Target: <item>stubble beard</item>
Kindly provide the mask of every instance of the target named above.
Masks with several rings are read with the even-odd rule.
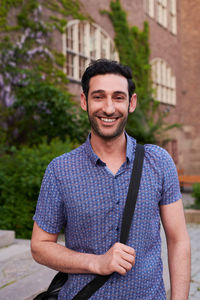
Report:
[[[95,134],[100,137],[106,140],[111,140],[116,138],[117,137],[118,137],[124,132],[126,124],[127,124],[128,117],[128,113],[126,117],[121,117],[120,115],[121,121],[118,125],[114,132],[110,133],[107,134],[103,132],[99,126],[96,120],[97,117],[95,116],[90,115],[89,111],[87,109],[88,117],[89,121],[92,129]],[[112,116],[105,116],[105,118],[108,117],[108,118]],[[106,129],[105,130],[106,132]]]

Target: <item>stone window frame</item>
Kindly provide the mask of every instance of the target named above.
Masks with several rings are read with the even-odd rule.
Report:
[[[160,25],[169,30],[172,34],[176,35],[177,33],[177,0],[144,0],[144,10],[147,15],[152,18],[156,20]]]
[[[155,16],[155,0],[144,0],[144,7],[146,14],[152,18],[156,17]]]
[[[170,28],[171,34],[172,32],[175,36],[177,33],[177,5],[176,0],[170,0],[170,8],[169,12],[170,12],[169,18],[170,20],[169,25],[170,23]]]
[[[176,78],[172,69],[166,61],[161,58],[155,58],[151,61],[152,75],[152,79],[154,91],[154,97],[160,102],[166,104],[175,106],[176,104]]]
[[[63,47],[63,53],[66,58],[66,65],[64,71],[67,75],[68,79],[75,81],[80,82],[82,74],[85,69],[91,61],[101,58],[105,58],[119,61],[119,57],[117,51],[116,51],[114,42],[106,31],[96,23],[90,23],[86,21],[76,20],[72,20],[68,22],[68,23],[62,37]]]
[[[165,28],[169,27],[168,26],[167,13],[168,12],[167,7],[167,0],[157,0],[156,6],[157,14],[157,22]]]

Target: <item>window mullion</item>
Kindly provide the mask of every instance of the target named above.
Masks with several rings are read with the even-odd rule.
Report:
[[[95,44],[96,48],[96,58],[100,58],[101,54],[101,33],[99,29],[97,28],[96,32],[95,33],[96,37],[95,41],[96,39],[96,46]]]
[[[176,79],[174,75],[172,74],[172,70],[169,66],[168,68],[166,61],[159,59],[157,59],[152,62],[152,74],[153,88],[155,88],[156,89],[155,94],[157,100],[163,103],[174,105],[176,105]]]
[[[149,16],[153,18],[154,16],[154,0],[149,0],[148,3],[148,10]]]
[[[89,57],[90,55],[90,25],[89,23],[85,23],[85,38],[84,49],[85,47],[84,52],[86,57]]]
[[[78,24],[77,22],[74,26],[73,36],[74,44],[74,48],[73,48],[75,53],[76,53],[74,57],[74,78],[77,80],[79,80],[79,57],[78,52],[79,54],[79,49],[78,32]]]
[[[66,30],[62,35],[62,43],[63,47],[62,48],[62,53],[65,58],[67,54],[67,44],[66,46],[67,41],[67,37]],[[67,72],[66,67],[66,59],[63,67],[63,71],[66,75]]]

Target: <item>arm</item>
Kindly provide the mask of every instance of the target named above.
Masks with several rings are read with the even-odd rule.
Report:
[[[166,236],[168,251],[168,258],[170,278],[171,288],[171,300],[187,300],[189,295],[190,275],[190,242],[186,227],[184,213],[183,208],[182,201],[181,199],[169,205],[161,205],[160,209],[161,217]]]
[[[33,258],[39,263],[47,266],[53,269],[68,273],[91,273],[103,275],[107,275],[117,271],[120,275],[124,275],[131,269],[135,262],[135,253],[134,249],[130,247],[123,244],[119,243],[114,244],[105,254],[101,255],[82,253],[77,252],[58,244],[57,245],[58,234],[51,234],[41,229],[35,221],[34,225],[31,243],[31,250]]]

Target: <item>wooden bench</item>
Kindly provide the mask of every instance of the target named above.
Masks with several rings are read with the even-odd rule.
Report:
[[[180,175],[178,176],[179,180],[181,189],[184,189],[184,187],[190,187],[194,184],[196,183],[200,183],[200,175]]]

